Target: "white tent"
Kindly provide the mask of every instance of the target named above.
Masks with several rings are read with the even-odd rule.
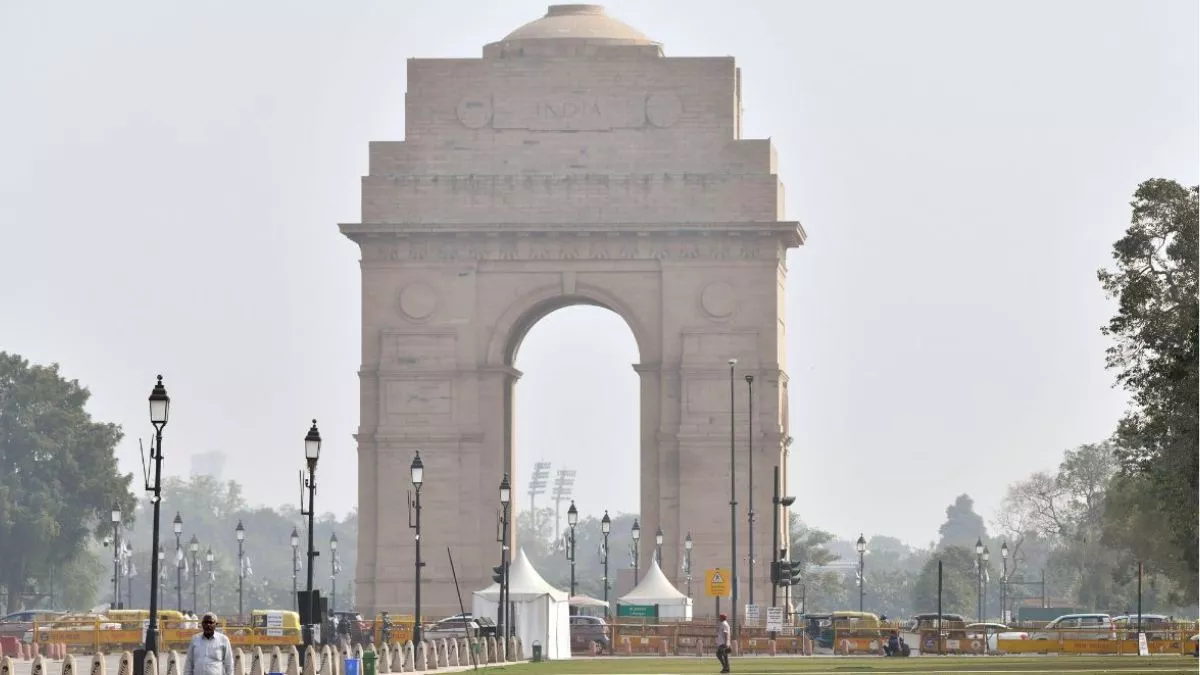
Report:
[[[655,560],[634,589],[618,600],[618,605],[656,605],[658,608],[657,617],[692,620],[692,599],[677,590],[664,574]]]
[[[512,606],[514,632],[521,640],[524,659],[532,658],[533,643],[537,640],[542,646],[543,659],[568,659],[571,655],[568,594],[553,587],[537,572],[528,559],[523,550],[519,550],[509,567],[509,600]],[[490,587],[473,593],[473,613],[477,616],[497,617],[500,594],[500,585],[493,583]]]

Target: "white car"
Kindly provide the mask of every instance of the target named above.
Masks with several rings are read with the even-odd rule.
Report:
[[[984,623],[974,623],[967,625],[968,639],[973,640],[983,640],[986,636],[987,651],[992,652],[998,652],[998,640],[1029,640],[1029,632],[1010,629],[1005,623]]]
[[[1029,639],[1038,640],[1049,640],[1056,641],[1064,639],[1102,640],[1117,639],[1114,623],[1110,615],[1097,613],[1063,615],[1052,621],[1043,628],[1031,634]]]

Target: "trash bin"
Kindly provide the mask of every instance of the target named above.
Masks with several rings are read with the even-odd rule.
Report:
[[[540,642],[535,640],[532,645],[532,662],[538,663],[542,661],[542,646]]]
[[[368,646],[362,657],[363,671],[363,675],[376,675],[377,669],[376,662],[377,656],[372,646]]]
[[[344,661],[343,675],[362,675],[361,661],[356,658],[346,658]]]

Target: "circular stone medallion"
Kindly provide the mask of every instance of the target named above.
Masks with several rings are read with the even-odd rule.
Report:
[[[492,102],[490,96],[466,96],[459,102],[456,112],[459,121],[465,126],[472,129],[477,129],[485,126],[492,120]]]
[[[435,291],[425,283],[417,282],[406,286],[400,294],[399,305],[401,313],[411,320],[418,321],[426,319],[432,315],[437,307],[437,297]]]
[[[726,281],[716,281],[705,286],[701,294],[701,306],[705,313],[715,319],[721,319],[729,317],[734,311],[737,299],[735,289]]]
[[[672,93],[657,93],[649,96],[646,105],[647,118],[652,125],[662,128],[673,126],[680,118],[682,113],[682,104],[678,96]]]

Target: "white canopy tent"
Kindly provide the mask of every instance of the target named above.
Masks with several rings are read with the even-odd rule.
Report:
[[[676,589],[661,570],[657,561],[653,561],[651,566],[633,590],[617,600],[619,605],[656,605],[658,609],[657,617],[692,620],[692,599]]]
[[[535,570],[523,550],[519,550],[509,566],[509,600],[512,606],[514,633],[520,638],[524,659],[532,658],[533,643],[537,641],[542,645],[543,659],[570,659],[571,653],[568,594],[553,587]],[[500,585],[494,583],[487,588],[473,593],[473,612],[475,616],[497,617],[500,599]]]

